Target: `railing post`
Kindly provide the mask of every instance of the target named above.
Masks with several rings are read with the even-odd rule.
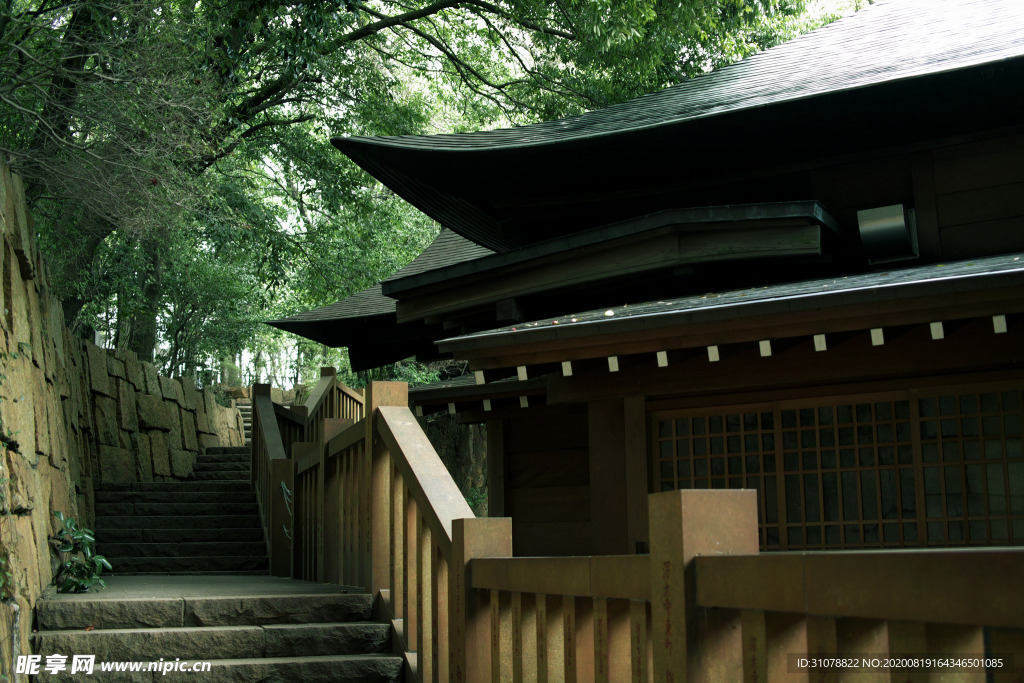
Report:
[[[454,683],[468,683],[491,680],[491,641],[489,629],[490,617],[489,607],[481,592],[472,588],[469,567],[470,560],[482,557],[512,557],[511,518],[472,518],[452,520],[452,558],[448,573],[449,585],[449,682]]]
[[[742,665],[739,655],[743,648],[730,647],[727,654],[712,645],[725,645],[721,638],[712,637],[702,642],[695,598],[695,577],[690,565],[696,555],[758,554],[757,493],[752,490],[683,490],[650,494],[648,500],[650,551],[652,626],[654,681],[741,680],[742,668],[737,672],[740,678],[722,674],[721,665],[725,663]],[[710,675],[713,668],[719,675]]]
[[[369,587],[373,595],[389,588],[391,571],[390,535],[391,499],[391,462],[383,442],[377,435],[377,422],[376,408],[383,406],[408,406],[408,384],[401,382],[383,382],[375,381],[368,384],[365,405],[365,448],[370,457],[370,466],[368,488],[371,494],[364,504],[368,506],[365,518],[369,520],[370,533],[363,548],[369,563]]]

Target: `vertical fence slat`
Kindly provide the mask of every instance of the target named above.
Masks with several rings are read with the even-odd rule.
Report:
[[[418,586],[418,634],[419,638],[418,665],[421,683],[434,683],[435,650],[436,644],[434,636],[433,605],[434,595],[432,569],[433,542],[431,530],[418,515],[417,523],[420,529],[418,544],[419,559],[417,576]]]
[[[545,593],[534,595],[536,629],[535,633],[536,643],[536,680],[540,683],[548,683],[548,662],[549,658],[548,647],[548,611],[547,607],[548,597]]]
[[[563,623],[563,663],[564,667],[563,674],[566,683],[575,683],[577,679],[577,654],[576,641],[577,637],[576,620],[576,602],[573,596],[561,595],[561,600]]]
[[[401,473],[396,470],[393,474],[392,488],[393,492],[392,507],[392,522],[393,536],[392,540],[391,585],[391,594],[395,619],[404,619],[406,615],[405,560],[406,556],[405,547],[405,534],[406,528],[405,521],[405,497],[406,491]]]
[[[609,622],[609,600],[605,598],[594,598],[592,602],[593,608],[592,618],[593,622],[593,644],[594,660],[593,664],[594,674],[593,678],[596,683],[609,683],[610,678],[609,665],[610,654],[609,649],[609,636],[608,632]]]
[[[648,611],[646,601],[632,599],[629,603],[630,657],[630,678],[635,683],[645,683],[648,679],[648,660],[647,656],[648,634],[647,619]]]
[[[767,667],[767,641],[765,617],[765,612],[758,610],[742,610],[740,617],[742,640],[743,679],[745,683],[755,683],[766,680]],[[866,653],[875,650],[865,650]]]
[[[521,679],[528,683],[538,680],[538,645],[537,596],[533,593],[520,593],[520,638],[518,658],[519,658],[518,666],[521,670]]]
[[[570,642],[567,634],[564,597],[559,595],[546,595],[546,608],[547,612],[546,635],[547,644],[546,648],[548,663],[547,673],[549,683],[556,683],[567,680],[566,671],[573,670],[573,680],[575,680],[575,663],[569,664],[567,660],[571,656],[565,645]]]
[[[448,595],[449,587],[449,570],[448,563],[439,550],[435,547],[432,552],[432,556],[434,565],[433,574],[436,598],[434,602],[434,618],[436,637],[436,645],[435,680],[448,680],[449,664],[449,630],[450,626],[449,617],[450,604]]]
[[[418,583],[417,579],[419,559],[418,549],[419,529],[419,521],[417,505],[414,497],[406,490],[404,522],[405,522],[405,559],[406,611],[405,630],[406,644],[410,650],[419,650],[419,629],[420,625]]]

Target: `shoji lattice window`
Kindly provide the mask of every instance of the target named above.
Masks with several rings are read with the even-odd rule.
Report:
[[[857,397],[792,401],[709,410],[676,411],[653,414],[654,442],[653,484],[656,491],[680,488],[746,488],[758,490],[761,542],[764,549],[849,548],[1024,544],[1024,457],[1021,390],[1003,387],[989,392],[980,388],[899,392]]]

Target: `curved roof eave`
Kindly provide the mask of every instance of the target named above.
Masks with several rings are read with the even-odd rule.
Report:
[[[670,88],[603,109],[564,119],[499,130],[428,136],[333,138],[332,143],[374,176],[443,225],[495,251],[506,251],[533,239],[514,234],[518,226],[528,226],[549,207],[561,208],[559,201],[586,188],[591,177],[606,183],[598,191],[613,187],[623,177],[614,164],[639,169],[648,157],[656,167],[704,166],[717,152],[706,140],[728,134],[732,152],[763,138],[766,129],[779,138],[763,150],[754,150],[754,157],[801,145],[807,150],[823,131],[809,131],[800,122],[780,130],[779,119],[799,115],[811,120],[827,114],[822,107],[841,112],[854,124],[863,119],[848,111],[850,103],[878,96],[872,107],[889,105],[893,95],[937,76],[942,89],[952,81],[973,81],[971,70],[1024,57],[1024,4],[1016,0],[904,0],[884,2],[757,55]],[[642,186],[660,177],[656,168],[633,181]],[[919,113],[903,111],[904,123],[912,128]],[[892,102],[893,111],[907,104]]]

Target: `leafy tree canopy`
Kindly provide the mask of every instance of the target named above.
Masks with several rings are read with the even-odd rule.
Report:
[[[162,362],[168,370],[194,371],[215,358],[258,347],[256,320],[328,303],[372,284],[410,260],[438,229],[327,145],[329,135],[389,135],[471,130],[559,117],[605,106],[659,89],[770,46],[797,31],[805,0],[451,0],[421,1],[154,0],[0,0],[0,150],[31,183],[33,208],[66,316],[83,327],[110,327],[112,342]]]

